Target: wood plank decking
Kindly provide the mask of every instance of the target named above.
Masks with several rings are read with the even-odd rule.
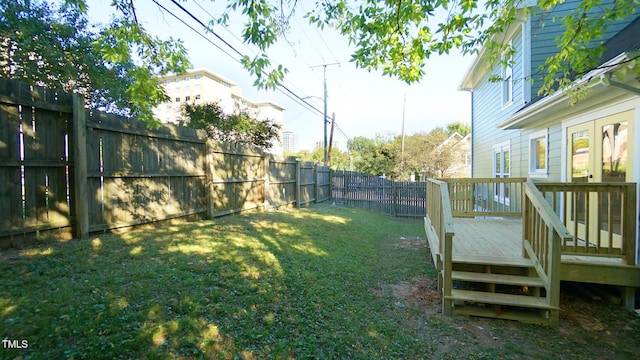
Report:
[[[490,259],[498,263],[507,259],[514,261],[518,258],[522,258],[522,220],[517,218],[506,218],[479,217],[475,218],[453,218],[455,233],[453,244],[453,257],[455,261],[471,261],[475,258],[481,257],[486,261]],[[596,257],[569,255],[562,255],[562,263],[570,264],[583,263],[614,266],[623,264],[623,259],[615,257]]]
[[[528,260],[522,256],[522,220],[517,218],[504,218],[478,217],[476,218],[453,218],[455,235],[453,241],[453,261],[467,263],[490,263],[496,265],[525,265]],[[561,280],[566,281],[591,282],[623,286],[640,286],[640,268],[626,266],[620,257],[596,257],[569,255],[562,255],[561,260],[562,265]],[[434,258],[438,252],[439,244],[435,242],[428,245],[435,250]],[[583,271],[588,267],[590,271]]]
[[[522,223],[520,219],[488,218],[453,218],[455,235],[453,241],[453,251],[452,256],[456,261],[466,257],[472,258],[476,257],[491,258],[522,258],[522,252],[521,238],[522,230]]]

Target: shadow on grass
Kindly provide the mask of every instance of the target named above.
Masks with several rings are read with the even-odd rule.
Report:
[[[385,302],[370,292],[371,281],[380,270],[380,241],[404,228],[407,224],[387,217],[327,206],[292,212],[254,213],[151,230],[137,230],[126,234],[98,236],[88,240],[49,245],[22,251],[1,261],[0,270],[5,280],[0,298],[0,337],[12,340],[28,340],[27,349],[0,349],[0,357],[51,358],[173,358],[177,357],[214,358],[300,358],[369,357],[387,353],[402,353],[411,343],[411,339],[397,338],[386,319],[376,316],[376,311],[384,311]],[[412,231],[420,232],[419,223],[414,223]]]

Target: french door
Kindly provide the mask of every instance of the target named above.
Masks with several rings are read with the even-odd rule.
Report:
[[[633,111],[628,111],[603,118],[590,122],[567,128],[568,145],[567,150],[568,169],[567,174],[568,182],[577,183],[604,183],[627,182],[632,181],[633,149]],[[601,240],[600,246],[609,246],[603,242],[612,239],[614,248],[620,245],[622,218],[620,196],[598,196],[597,192],[573,192],[567,199],[566,223],[569,230],[576,233],[578,239],[594,246]],[[612,229],[613,235],[608,233]]]

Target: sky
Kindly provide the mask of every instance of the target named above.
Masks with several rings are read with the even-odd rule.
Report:
[[[342,150],[346,150],[347,138],[401,135],[403,122],[406,135],[423,132],[458,121],[471,123],[470,93],[457,90],[461,80],[473,60],[473,56],[456,54],[435,56],[428,60],[425,70],[426,75],[420,82],[410,85],[377,72],[358,69],[349,61],[353,51],[346,39],[332,29],[318,30],[299,15],[292,18],[290,32],[267,52],[273,64],[281,64],[289,70],[283,85],[323,112],[324,81],[322,64],[340,63],[326,67],[327,90],[327,111],[329,118],[334,113],[339,130],[335,130],[334,139]],[[295,133],[298,150],[313,150],[316,142],[322,142],[324,130],[322,115],[298,103],[280,91],[256,89],[253,85],[254,79],[239,62],[199,35],[203,35],[229,53],[234,52],[212,34],[206,34],[198,23],[168,0],[155,0],[192,26],[195,32],[150,0],[135,0],[137,19],[148,32],[163,39],[178,38],[183,41],[194,69],[206,68],[233,81],[241,87],[243,96],[253,101],[272,101],[286,108],[283,114],[283,126]],[[231,15],[228,27],[217,26],[212,29],[236,49],[252,58],[256,53],[255,48],[248,47],[241,40],[241,20]],[[201,0],[191,0],[179,3],[205,23],[213,16],[220,16],[226,2]],[[110,7],[111,0],[88,0],[90,21],[107,23],[114,9]],[[298,15],[309,10],[313,3],[299,1]]]

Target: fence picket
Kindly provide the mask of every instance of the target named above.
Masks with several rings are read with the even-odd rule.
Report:
[[[417,182],[395,181],[371,175],[350,171],[332,171],[331,176],[332,200],[337,203],[355,207],[373,210],[389,215],[401,217],[416,217],[423,218],[426,213],[426,182]]]
[[[23,245],[34,240],[40,232],[48,232],[55,237],[86,237],[90,231],[100,231],[187,216],[212,217],[253,209],[266,209],[326,201],[331,198],[331,172],[329,168],[308,164],[299,169],[294,159],[281,159],[229,144],[207,141],[204,131],[165,125],[152,131],[141,121],[84,109],[84,102],[79,96],[53,91],[14,80],[0,79],[0,239],[0,248]]]

